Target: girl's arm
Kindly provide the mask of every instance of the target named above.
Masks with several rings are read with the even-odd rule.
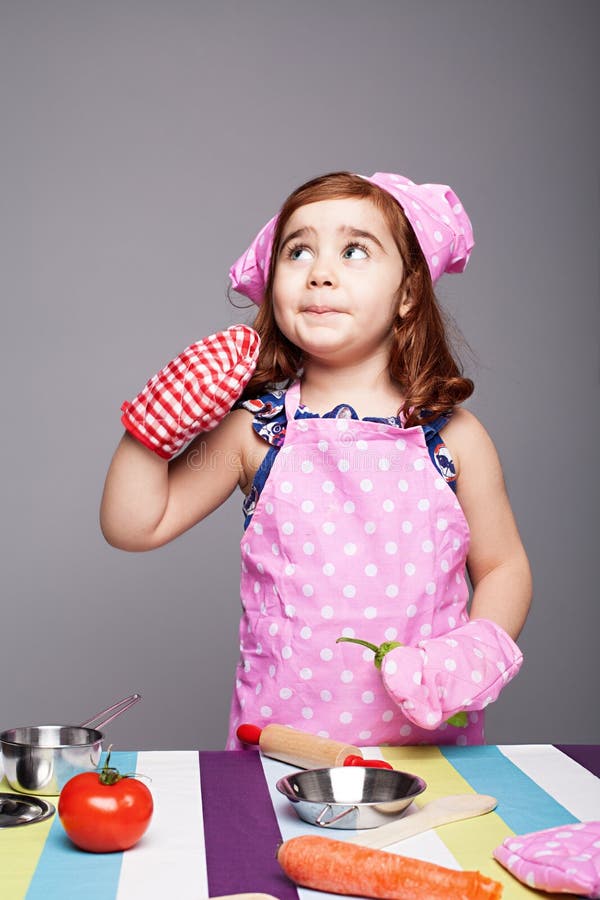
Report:
[[[531,576],[528,562],[510,507],[496,450],[485,430],[473,415],[464,410],[457,410],[443,432],[443,437],[452,454],[458,472],[457,495],[470,527],[471,541],[467,564],[474,590],[469,622],[454,627],[449,634],[420,641],[416,647],[395,647],[384,657],[381,670],[385,688],[408,719],[423,728],[437,728],[443,720],[457,726],[455,715],[480,710],[496,699],[503,688],[519,671],[523,657],[515,642],[525,621],[531,600]]]
[[[443,437],[453,456],[458,471],[457,496],[470,526],[471,540],[467,563],[469,575],[474,589],[470,613],[471,619],[489,619],[502,627],[513,639],[517,638],[526,620],[532,596],[532,582],[529,564],[515,521],[507,494],[499,458],[493,443],[486,431],[476,418],[465,409],[457,409],[443,432]]]
[[[109,467],[101,505],[100,522],[105,539],[116,548],[133,551],[149,550],[165,544],[203,519],[229,497],[237,485],[245,488],[248,478],[249,455],[256,452],[250,417],[244,409],[232,411],[214,430],[196,438],[182,454],[170,463],[162,459],[127,433],[123,436]]]

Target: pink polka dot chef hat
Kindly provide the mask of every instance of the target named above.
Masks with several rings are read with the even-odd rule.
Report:
[[[359,176],[390,193],[402,208],[413,229],[425,256],[434,282],[445,273],[459,273],[464,271],[474,244],[472,225],[458,197],[449,186],[440,184],[417,184],[402,175],[378,172],[369,177]],[[258,305],[262,304],[268,274],[277,216],[274,216],[260,231],[248,248],[232,266],[229,275],[234,290],[248,297]]]

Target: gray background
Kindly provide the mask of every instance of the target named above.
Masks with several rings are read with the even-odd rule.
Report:
[[[3,176],[2,253],[2,648],[0,662],[2,728],[37,721],[78,721],[136,689],[144,701],[106,730],[118,748],[222,748],[237,650],[240,493],[209,519],[161,551],[130,555],[105,545],[96,518],[106,469],[121,432],[119,408],[155,371],[193,340],[237,321],[252,321],[252,310],[234,310],[226,298],[227,268],[291,189],[309,177],[335,169],[398,171],[418,181],[442,181],[454,186],[473,219],[477,246],[465,275],[444,278],[439,294],[472,349],[462,357],[478,388],[469,405],[491,432],[503,461],[508,487],[535,575],[535,602],[521,641],[527,660],[521,674],[488,713],[489,742],[599,742],[598,681],[598,245],[598,31],[600,3],[577,0],[413,0],[259,0],[231,2],[112,0],[6,0],[0,5]]]

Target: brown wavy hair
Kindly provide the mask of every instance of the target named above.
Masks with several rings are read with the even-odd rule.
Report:
[[[356,175],[346,172],[337,172],[317,177],[297,188],[285,201],[278,216],[264,300],[252,325],[261,337],[261,349],[256,369],[243,394],[244,399],[255,397],[273,385],[295,379],[303,365],[302,351],[285,337],[276,324],[273,311],[272,294],[274,275],[284,229],[292,214],[300,207],[318,201],[347,198],[365,198],[371,200],[387,221],[404,264],[403,282],[399,285],[399,298],[406,289],[411,300],[410,307],[402,318],[398,313],[393,324],[393,339],[389,362],[389,376],[400,386],[405,398],[402,408],[408,426],[420,424],[450,410],[472,394],[474,386],[469,378],[463,377],[462,369],[449,344],[443,317],[436,299],[428,265],[414,232],[401,207],[388,192]]]

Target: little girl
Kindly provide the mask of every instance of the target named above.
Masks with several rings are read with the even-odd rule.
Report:
[[[207,516],[239,486],[245,494],[242,543],[240,658],[232,701],[228,747],[237,747],[236,728],[242,722],[278,722],[354,744],[482,743],[484,708],[517,672],[523,659],[515,642],[527,615],[531,590],[529,566],[508,501],[498,457],[489,436],[474,416],[459,406],[473,391],[449,349],[432,285],[445,272],[463,272],[473,245],[471,224],[457,196],[446,185],[416,184],[400,175],[377,173],[370,178],[336,172],[313,180],[294,191],[230,271],[233,288],[260,306],[252,329],[241,324],[193,345],[162,370],[122,412],[126,431],[109,468],[101,510],[102,529],[109,543],[127,550],[145,550],[163,545]],[[474,591],[469,612],[467,572]]]

